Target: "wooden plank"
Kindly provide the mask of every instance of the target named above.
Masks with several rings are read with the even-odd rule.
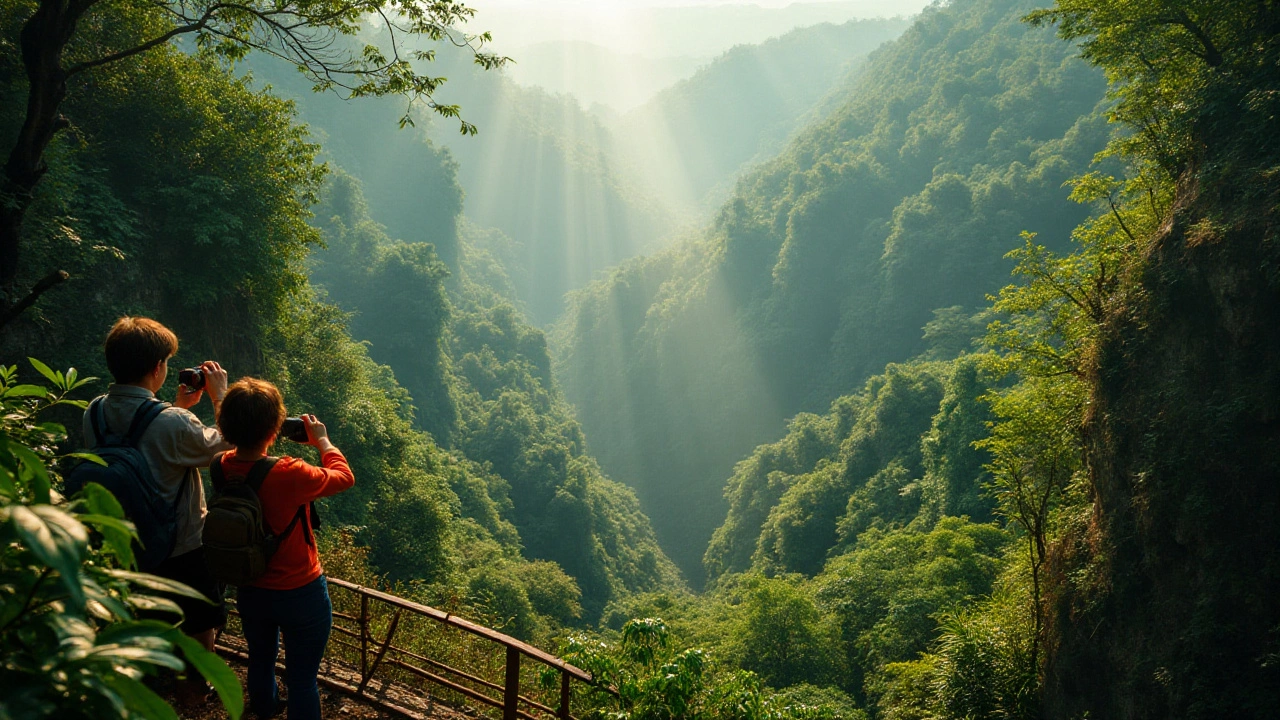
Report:
[[[360,658],[361,662],[360,669],[361,675],[364,679],[368,677],[367,666],[367,653],[369,634],[368,619],[369,621],[368,608],[368,597],[361,594],[361,607],[359,620],[360,644]]]
[[[352,638],[359,639],[360,635],[354,631],[335,624],[331,626],[331,629]]]
[[[586,682],[592,682],[592,677],[589,673],[569,664],[554,656],[511,637],[486,627],[477,625],[464,619],[428,606],[412,602],[399,597],[335,578],[328,578],[329,584],[355,592],[359,594],[420,615],[424,615],[440,622],[466,631],[491,641],[514,649],[539,661],[568,673]]]
[[[329,643],[348,648],[356,652],[360,649],[358,645],[344,641],[340,639],[331,637]]]
[[[428,664],[437,669],[460,677],[488,688],[504,692],[504,686],[483,679],[426,657],[392,645],[390,651]],[[525,696],[519,695],[520,701],[554,716],[558,716],[558,712],[554,709]],[[562,673],[562,678],[568,675]]]

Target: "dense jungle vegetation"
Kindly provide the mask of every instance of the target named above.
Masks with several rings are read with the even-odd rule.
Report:
[[[1049,248],[1062,249],[1090,209],[1070,201],[1063,183],[1086,170],[1107,139],[1103,77],[1046,29],[1029,27],[1020,20],[1035,4],[999,1],[960,2],[927,11],[902,38],[874,53],[838,109],[802,132],[784,153],[744,177],[707,232],[658,255],[631,262],[577,295],[559,329],[559,374],[604,468],[635,487],[665,547],[695,581],[704,547],[724,517],[721,480],[753,446],[768,439],[796,411],[819,411],[891,362],[907,360],[926,349],[920,330],[940,308],[971,316],[985,305],[985,295],[1004,285],[1011,266],[1004,258],[1023,230],[1037,232]]]
[[[233,372],[279,383],[291,413],[317,413],[352,460],[357,488],[322,503],[329,567],[553,649],[618,693],[586,693],[584,715],[635,720],[809,718],[867,720],[1270,717],[1280,700],[1280,536],[1280,284],[1276,213],[1280,211],[1280,7],[1273,2],[950,0],[910,18],[815,26],[730,51],[625,116],[584,109],[575,98],[517,84],[497,59],[421,27],[402,47],[439,53],[370,80],[350,103],[245,45],[244,26],[226,26],[223,42],[161,42],[73,75],[32,192],[20,194],[10,158],[1,220],[20,220],[20,264],[5,247],[0,335],[0,717],[173,717],[140,679],[155,668],[191,666],[211,680],[234,717],[241,699],[227,668],[167,624],[133,619],[156,586],[135,572],[120,508],[105,491],[59,496],[84,401],[106,389],[100,338],[120,314],[152,315],[183,338],[175,368],[215,357]],[[21,28],[58,0],[0,0],[0,137],[21,147],[33,75]],[[80,63],[180,27],[165,5],[105,3],[73,28],[66,61]],[[338,19],[335,52],[392,44],[354,10]],[[65,270],[28,309],[15,301],[52,269]],[[457,136],[456,102],[480,134]]]

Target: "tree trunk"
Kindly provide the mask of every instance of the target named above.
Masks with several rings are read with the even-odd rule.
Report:
[[[42,0],[36,11],[25,23],[20,34],[21,53],[29,84],[26,117],[4,167],[0,208],[0,287],[6,295],[6,306],[14,300],[14,285],[19,269],[21,232],[25,213],[31,204],[35,188],[46,170],[43,155],[56,133],[69,123],[59,114],[59,106],[67,94],[66,75],[61,63],[62,53],[80,18],[91,3],[84,0]]]

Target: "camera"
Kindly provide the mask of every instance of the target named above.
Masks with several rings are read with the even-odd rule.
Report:
[[[280,428],[280,436],[295,442],[305,444],[308,440],[307,430],[304,422],[301,418],[293,417],[285,419]]]
[[[193,390],[200,390],[204,388],[205,384],[205,377],[203,371],[198,368],[188,368],[180,371],[178,375],[179,383]]]

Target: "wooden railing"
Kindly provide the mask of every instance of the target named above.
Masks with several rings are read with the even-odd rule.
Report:
[[[387,704],[384,696],[373,698],[369,692],[372,682],[384,688],[392,685],[438,698],[451,707],[479,705],[505,720],[575,720],[570,711],[574,680],[590,685],[593,676],[556,657],[509,636],[457,616],[380,591],[331,577],[328,582],[334,607],[334,622],[321,679],[344,689],[377,704]],[[225,634],[233,637],[238,634],[238,622],[231,622]],[[556,683],[546,682],[550,673],[559,675]],[[223,642],[224,649],[235,651]]]

